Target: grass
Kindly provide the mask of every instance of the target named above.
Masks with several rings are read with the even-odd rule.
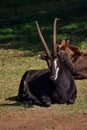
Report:
[[[87,18],[87,7],[86,9],[87,2],[86,0],[82,1],[76,1],[72,0],[72,1],[63,3],[55,1],[49,2],[50,1],[44,2],[45,3],[39,5],[38,2],[35,5],[32,1],[29,5],[22,5],[17,7],[18,11],[16,13],[14,8],[10,6],[5,6],[0,9],[1,14],[0,23],[0,115],[4,114],[10,110],[10,109],[14,110],[19,109],[25,109],[26,105],[22,105],[17,103],[12,97],[16,96],[18,92],[18,89],[21,78],[24,72],[29,69],[38,69],[45,68],[47,67],[46,63],[38,58],[38,54],[43,53],[43,49],[39,39],[36,31],[35,20],[39,20],[38,21],[41,27],[41,29],[49,47],[51,50],[52,44],[51,46],[52,40],[52,31],[53,21],[55,17],[59,17],[62,19],[61,20],[57,26],[57,38],[60,39],[68,38],[71,40],[71,44],[78,46],[82,51],[87,52],[87,22],[86,24]],[[71,105],[58,105],[56,104],[51,107],[54,109],[58,112],[63,114],[64,113],[68,114],[77,113],[82,112],[80,113],[85,113],[87,114],[87,80],[83,80],[81,81],[76,81],[78,92],[78,96],[76,102],[73,106]],[[42,109],[40,108],[35,106],[34,109]],[[10,98],[10,100],[6,99]]]

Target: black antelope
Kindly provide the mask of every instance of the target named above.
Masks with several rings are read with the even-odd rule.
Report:
[[[47,69],[35,70],[29,70],[23,74],[20,84],[18,93],[17,98],[18,101],[22,101],[24,100],[31,106],[35,104],[43,106],[49,106],[53,103],[57,103],[62,104],[66,103],[67,104],[72,104],[74,103],[76,98],[77,92],[76,86],[72,75],[71,73],[73,70],[72,66],[71,65],[67,55],[66,55],[65,51],[60,50],[60,48],[57,52],[56,35],[56,29],[57,19],[56,17],[54,21],[53,32],[53,53],[51,54],[45,41],[41,32],[38,22],[36,20],[36,25],[38,33],[44,48],[46,53],[46,55],[41,55],[40,58],[46,61],[48,66],[48,68]]]

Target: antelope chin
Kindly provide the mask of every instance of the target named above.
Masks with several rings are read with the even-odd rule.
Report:
[[[50,76],[50,79],[54,81],[55,80],[57,79],[56,75],[54,76]]]

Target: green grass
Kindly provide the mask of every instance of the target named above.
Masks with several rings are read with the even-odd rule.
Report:
[[[0,8],[0,15],[1,13],[0,22],[0,115],[4,114],[4,113],[8,112],[9,109],[25,109],[26,106],[19,104],[15,101],[11,100],[7,100],[5,99],[13,97],[17,95],[20,81],[23,74],[26,70],[31,69],[38,69],[45,68],[47,67],[46,63],[38,58],[38,54],[43,53],[45,53],[43,49],[36,31],[35,20],[38,20],[39,23],[44,36],[50,49],[51,49],[52,45],[52,33],[53,21],[55,17],[57,17],[61,18],[61,19],[57,26],[57,38],[59,39],[63,39],[68,38],[71,40],[71,44],[75,45],[82,49],[82,51],[87,52],[87,20],[87,7],[86,9],[87,1],[85,0],[81,1],[83,0],[77,1],[72,0],[69,2],[63,2],[65,3],[54,1],[50,1],[52,2],[47,1],[42,4],[38,4],[39,2],[35,3],[34,5],[34,1],[27,5],[27,4],[23,5],[21,2],[21,6],[17,7],[18,11],[17,11],[11,6],[4,6]],[[76,102],[73,106],[71,105],[58,105],[56,104],[52,106],[57,111],[61,113],[65,113],[69,114],[82,112],[87,114],[87,80],[82,80],[84,81],[76,81],[76,83],[78,91],[78,96]],[[36,107],[33,108],[40,109],[42,108]]]

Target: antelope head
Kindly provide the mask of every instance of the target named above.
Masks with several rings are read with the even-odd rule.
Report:
[[[56,34],[56,27],[57,21],[60,19],[56,18],[54,19],[53,30],[53,49],[52,47],[53,53],[51,54],[46,42],[41,32],[39,25],[37,21],[35,21],[38,34],[42,43],[45,50],[46,55],[40,55],[40,58],[46,61],[49,69],[50,71],[50,79],[52,80],[56,80],[58,76],[59,68],[59,61],[57,49]]]
[[[58,48],[65,50],[65,52],[69,55],[74,55],[74,53],[70,47],[69,44],[70,44],[70,40],[65,39],[67,40],[62,40],[60,44],[57,45]]]

